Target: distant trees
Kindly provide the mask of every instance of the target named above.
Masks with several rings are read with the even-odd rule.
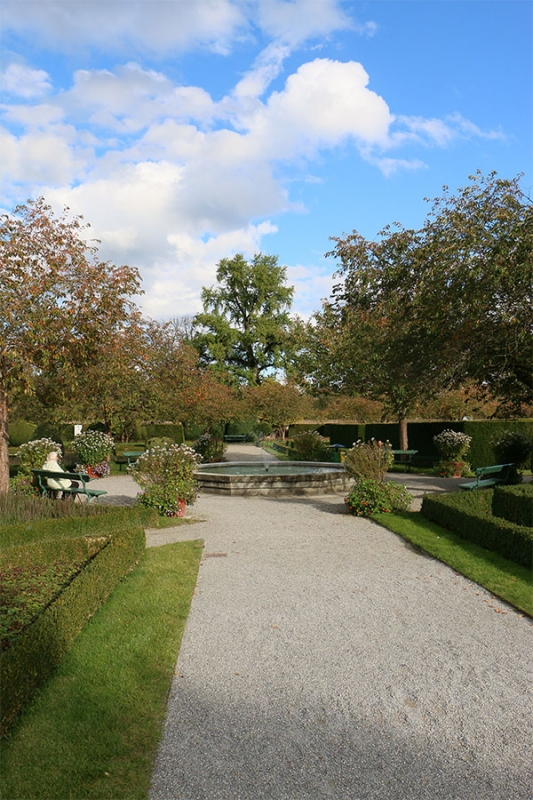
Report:
[[[15,386],[25,385],[30,388],[38,376],[57,377],[59,382],[72,379],[72,367],[82,370],[97,361],[106,343],[113,335],[127,326],[138,313],[131,298],[140,292],[140,278],[136,269],[99,261],[96,256],[97,248],[83,240],[81,218],[68,219],[67,208],[60,217],[55,217],[42,197],[15,208],[12,215],[3,215],[0,219],[0,494],[9,490],[8,438],[8,396]]]
[[[230,375],[235,384],[259,385],[267,374],[283,367],[285,360],[285,349],[288,344],[291,322],[289,314],[293,296],[293,288],[286,285],[286,268],[277,265],[277,256],[257,254],[248,263],[241,253],[230,259],[223,259],[219,262],[216,275],[217,286],[202,289],[203,312],[198,314],[194,320],[198,332],[193,341],[205,362]]]

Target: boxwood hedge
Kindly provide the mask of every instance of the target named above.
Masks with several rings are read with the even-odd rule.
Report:
[[[115,586],[139,559],[145,547],[144,516],[131,509],[121,508],[100,516],[74,520],[42,520],[27,526],[16,525],[2,527],[2,560],[22,562],[32,558],[49,560],[52,556],[61,557],[64,550],[71,551],[75,545],[72,540],[79,537],[79,529],[92,540],[88,544],[88,554],[95,553],[80,572],[58,597],[31,624],[26,627],[0,656],[0,682],[1,696],[0,735],[4,734],[37,688],[43,684],[61,660],[84,625],[111,593]]]
[[[472,492],[455,492],[443,495],[425,495],[420,513],[428,519],[455,533],[459,536],[497,553],[521,565],[531,568],[533,561],[533,528],[521,525],[503,518],[493,515],[492,504],[494,490],[486,489]]]
[[[518,525],[529,527],[533,527],[533,484],[527,484],[512,486],[498,486],[494,488],[492,503],[492,511],[495,516],[505,519]]]

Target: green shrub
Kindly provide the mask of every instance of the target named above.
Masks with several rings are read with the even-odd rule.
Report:
[[[214,436],[210,433],[206,432],[199,437],[194,444],[193,448],[198,455],[200,456],[202,463],[214,463],[224,461],[224,454],[226,450],[226,446],[223,440]]]
[[[501,436],[494,440],[493,446],[495,457],[497,463],[514,463],[518,467],[530,466],[533,444],[531,440],[525,433],[516,430],[506,432]]]
[[[154,447],[144,452],[137,460],[134,466],[130,468],[130,472],[144,491],[138,498],[138,502],[148,507],[157,509],[161,516],[173,516],[178,513],[180,506],[180,500],[184,500],[188,505],[192,505],[197,499],[197,484],[194,475],[200,461],[200,456],[191,448],[185,445],[173,444],[169,446]]]
[[[409,511],[413,500],[405,486],[389,482],[379,481],[371,479],[359,479],[355,484],[351,491],[344,499],[348,512],[357,516],[368,516],[374,513],[379,513],[397,511]]]
[[[59,556],[63,545],[62,537],[72,539],[73,527],[85,528],[85,533],[93,537],[106,537],[110,541],[88,563],[58,597],[29,625],[20,633],[9,648],[0,655],[0,683],[2,694],[0,733],[5,732],[34,692],[48,677],[60,661],[81,629],[96,610],[107,598],[115,586],[140,557],[145,547],[145,534],[138,515],[130,509],[118,509],[105,515],[75,520],[41,520],[31,525],[7,526],[1,538],[5,548],[5,539],[21,537],[20,527],[33,535],[27,540],[53,539],[52,550],[56,544]],[[5,558],[14,555],[16,550],[3,549]]]
[[[315,431],[303,431],[294,435],[293,440],[294,449],[292,453],[294,460],[301,461],[328,462],[331,461],[332,455],[329,449],[329,441]]]
[[[39,439],[46,438],[51,439],[62,444],[63,443],[61,426],[59,423],[49,422],[43,422],[38,424],[33,434],[33,439]]]
[[[428,519],[455,533],[462,538],[482,546],[524,566],[531,567],[533,548],[533,528],[522,526],[493,515],[492,510],[493,490],[484,489],[468,492],[455,492],[443,495],[427,495],[423,498],[421,513]]]
[[[40,439],[32,440],[20,446],[17,452],[17,456],[20,463],[19,476],[21,473],[29,477],[31,473],[31,469],[41,469],[47,460],[50,452],[58,452],[58,462],[61,463],[62,453],[62,445],[48,438],[42,438]]]
[[[34,432],[36,429],[36,424],[22,420],[18,420],[9,423],[8,431],[9,433],[9,445],[13,447],[19,447],[34,438]]]
[[[344,452],[344,461],[347,471],[356,479],[370,479],[376,481],[383,481],[386,473],[390,468],[394,461],[394,456],[390,442],[380,442],[373,439],[365,443],[360,440],[356,442],[352,448]]]
[[[162,437],[171,439],[175,444],[182,444],[185,440],[183,427],[181,424],[159,423],[161,424],[153,423],[137,426],[135,432],[135,438],[140,441],[148,442],[149,438]]]
[[[521,526],[533,527],[533,484],[526,484],[518,486],[498,486],[494,488],[492,503],[492,512],[494,516],[500,517]]]

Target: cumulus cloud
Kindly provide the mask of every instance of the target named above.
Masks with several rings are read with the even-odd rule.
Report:
[[[1,91],[4,93],[26,99],[38,98],[47,93],[51,88],[50,79],[48,73],[42,70],[34,69],[19,63],[10,63],[4,71],[0,70],[0,83]]]

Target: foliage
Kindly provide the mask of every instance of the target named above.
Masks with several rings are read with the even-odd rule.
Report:
[[[492,508],[493,489],[484,489],[468,492],[455,492],[444,495],[424,495],[421,512],[426,518],[439,524],[463,538],[480,545],[524,566],[531,567],[531,555],[533,544],[533,528],[522,526],[493,515]]]
[[[32,706],[31,713],[23,716],[17,727],[3,743],[0,764],[0,781],[4,798],[69,798],[128,800],[143,800],[147,797],[176,660],[195,585],[202,549],[202,542],[181,542],[146,550],[138,565],[115,589],[112,595],[84,629]]]
[[[447,461],[442,460],[438,462],[435,467],[436,473],[441,477],[459,477],[468,475],[471,470],[470,464],[460,459]]]
[[[282,432],[292,423],[298,419],[305,416],[305,411],[309,407],[308,398],[291,383],[282,384],[272,378],[268,378],[258,386],[246,387],[245,396],[248,402],[252,413],[260,422],[267,423],[275,430]]]
[[[45,376],[54,390],[54,403],[76,395],[76,378],[84,368],[97,362],[104,346],[117,330],[122,329],[137,312],[129,299],[140,291],[138,271],[125,266],[119,267],[97,260],[95,243],[88,244],[84,238],[80,217],[68,220],[68,208],[57,219],[42,197],[17,208],[0,218],[0,323],[2,335],[0,346],[0,493],[7,491],[9,478],[8,449],[8,395],[21,387],[34,388],[37,377]]]
[[[294,435],[293,439],[294,449],[293,447],[294,460],[301,461],[305,461],[326,462],[331,461],[331,452],[328,446],[328,440],[315,431],[303,431]]]
[[[133,566],[145,550],[145,534],[138,517],[129,508],[127,514],[121,509],[98,516],[74,520],[81,528],[81,522],[93,537],[109,537],[109,542],[87,564],[76,577],[62,592],[59,599],[47,607],[32,624],[26,627],[0,656],[0,682],[3,694],[1,727],[2,731],[11,725],[19,711],[35,691],[50,675],[59,663],[86,622],[107,598],[116,585]],[[53,538],[51,544],[60,555],[63,542],[57,535],[62,523],[68,526],[67,536],[72,539],[73,520],[39,520],[41,537],[48,532],[48,538]],[[14,553],[25,548],[12,548]],[[39,549],[40,542],[33,546]]]
[[[7,493],[0,495],[0,527],[19,522],[28,522],[40,519],[67,517],[87,517],[106,513],[108,507],[96,504],[76,503],[70,500],[65,500],[61,502],[33,494],[29,497],[16,493]]]
[[[418,231],[386,227],[376,239],[367,240],[356,232],[335,240],[335,249],[330,253],[340,264],[333,296],[306,326],[298,355],[300,372],[316,391],[329,387],[383,401],[395,414],[401,426],[400,449],[407,449],[406,420],[415,408],[439,392],[468,385],[496,396],[510,408],[533,400],[533,371],[531,367],[533,312],[531,292],[531,269],[533,246],[533,206],[519,188],[519,179],[501,180],[492,172],[485,178],[478,172],[467,186],[452,197],[445,186],[443,198],[436,199],[423,227]]]
[[[472,437],[460,432],[449,429],[445,429],[432,438],[442,459],[446,461],[460,461],[468,451]]]
[[[92,466],[101,465],[102,462],[113,453],[114,447],[114,441],[112,437],[100,431],[89,429],[77,435],[74,439],[73,445],[76,456],[81,465],[88,466]]]
[[[139,498],[139,502],[144,505],[156,508],[162,516],[172,516],[178,512],[179,500],[185,500],[188,505],[192,505],[197,499],[197,485],[194,475],[200,461],[200,456],[191,448],[185,445],[173,445],[166,447],[157,447],[151,448],[141,455],[134,465],[130,469],[131,474],[144,491]]]
[[[493,447],[496,460],[496,463],[513,463],[519,466],[528,466],[533,452],[533,442],[524,433],[517,431],[507,431],[493,442]]]
[[[348,512],[357,516],[369,516],[374,513],[398,511],[408,511],[413,501],[405,486],[373,479],[358,479],[348,495],[344,499]]]
[[[19,458],[21,471],[29,476],[31,469],[41,469],[47,460],[50,452],[58,452],[58,463],[61,463],[62,451],[62,445],[46,437],[40,439],[31,441],[20,446],[17,452],[17,457]]]
[[[36,427],[35,423],[29,422],[22,419],[19,419],[9,423],[9,445],[13,447],[17,447],[32,440]]]
[[[291,323],[288,313],[292,302],[293,288],[286,286],[286,268],[278,266],[276,256],[256,254],[249,264],[241,253],[230,259],[223,259],[219,262],[216,275],[218,286],[202,289],[203,312],[196,316],[195,325],[198,331],[194,339],[194,343],[206,363],[215,365],[219,372],[229,372],[234,383],[256,385],[262,382],[266,373],[283,367],[285,360],[284,350],[288,346]]]
[[[503,518],[518,525],[529,527],[533,527],[533,484],[527,482],[527,484],[516,486],[498,486],[494,487],[492,502],[492,513],[496,516]]]
[[[226,450],[226,445],[222,440],[208,431],[200,436],[194,443],[193,448],[200,457],[203,463],[212,463],[224,461],[224,454]]]
[[[392,444],[388,441],[385,442],[377,441],[373,438],[365,444],[362,440],[358,440],[353,447],[345,452],[345,466],[348,472],[356,479],[371,479],[375,481],[383,481],[386,473],[391,467],[394,461],[394,455],[392,452]]]

